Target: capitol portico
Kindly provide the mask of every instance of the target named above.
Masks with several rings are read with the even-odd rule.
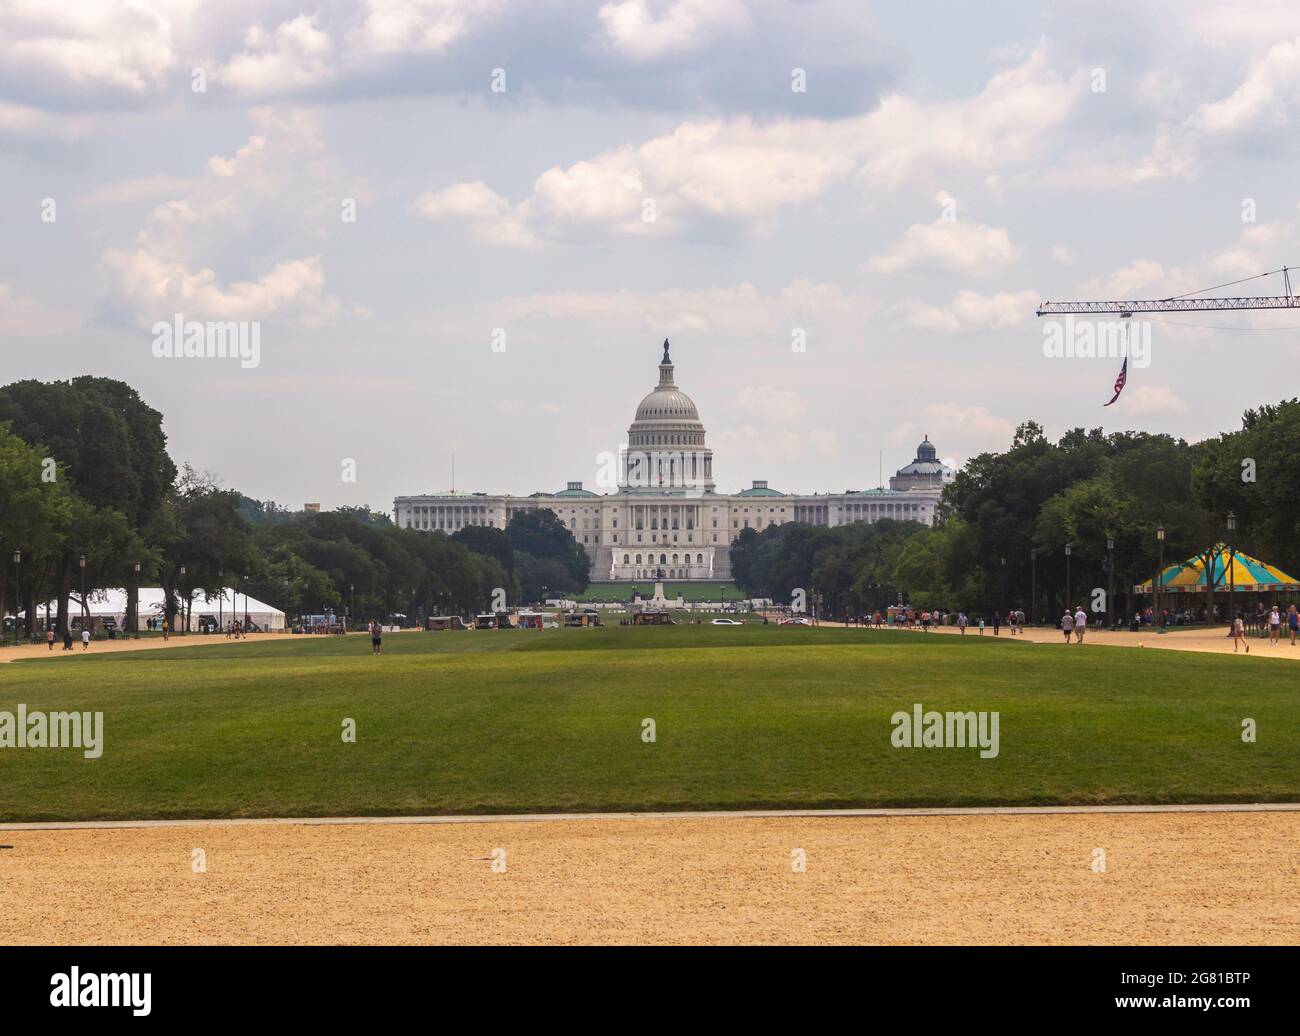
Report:
[[[771,488],[763,480],[734,495],[718,495],[705,430],[694,401],[677,386],[666,340],[657,385],[639,402],[620,461],[617,491],[599,495],[572,481],[563,491],[525,496],[454,493],[404,496],[394,499],[394,521],[402,527],[453,532],[470,524],[504,528],[518,512],[546,508],[561,518],[592,560],[592,582],[648,580],[656,577],[677,580],[731,580],[730,545],[743,529],[797,522],[826,526],[891,518],[932,524],[947,472],[928,438],[918,447],[916,459],[891,478],[889,489],[850,490],[836,494],[787,494]]]

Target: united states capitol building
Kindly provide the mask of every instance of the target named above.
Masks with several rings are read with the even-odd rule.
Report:
[[[618,485],[602,495],[571,481],[562,491],[521,496],[457,492],[396,497],[393,516],[400,527],[451,532],[470,525],[504,528],[518,512],[547,508],[565,523],[592,560],[592,582],[636,581],[657,578],[675,580],[731,580],[730,545],[743,529],[798,522],[829,527],[888,518],[933,524],[943,484],[950,476],[927,437],[918,447],[915,459],[890,478],[890,487],[808,495],[781,492],[762,480],[733,495],[716,493],[711,449],[695,403],[677,384],[666,340],[656,387],[641,400],[616,463]]]

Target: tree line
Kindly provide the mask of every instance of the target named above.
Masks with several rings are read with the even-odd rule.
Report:
[[[571,595],[587,588],[589,561],[569,530],[547,509],[518,514],[505,529],[473,526],[451,533],[398,528],[385,513],[354,507],[320,514],[294,511],[269,501],[256,501],[185,465],[178,469],[168,453],[161,415],[125,383],[107,378],[81,377],[64,382],[21,381],[0,388],[0,609],[25,614],[25,633],[34,637],[42,604],[54,601],[53,625],[67,630],[74,595],[125,587],[130,617],[138,615],[138,587],[162,586],[171,628],[186,628],[195,603],[202,609],[225,587],[233,587],[293,614],[334,612],[373,617],[473,612],[488,607],[499,589],[510,603],[539,600],[542,591]]]
[[[828,528],[793,524],[743,532],[731,549],[735,580],[748,594],[788,601],[796,587],[819,595],[827,611],[846,616],[875,610],[897,602],[983,614],[1018,606],[1038,620],[1059,615],[1068,604],[1091,603],[1095,589],[1104,589],[1115,615],[1129,614],[1140,603],[1130,588],[1154,577],[1161,557],[1160,529],[1166,566],[1203,555],[1221,541],[1294,574],[1300,570],[1300,402],[1294,399],[1246,411],[1240,429],[1195,443],[1161,434],[1073,429],[1052,443],[1032,420],[1019,426],[1007,451],[978,454],[945,486],[934,526],[892,521]]]

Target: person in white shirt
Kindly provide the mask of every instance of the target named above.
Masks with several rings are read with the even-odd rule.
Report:
[[[1080,605],[1076,611],[1074,617],[1074,629],[1077,643],[1082,643],[1083,641],[1087,623],[1087,616]]]
[[[88,649],[90,643],[91,637],[89,629],[83,629],[81,632],[81,639],[83,647],[83,652]]]
[[[1281,617],[1278,606],[1274,605],[1270,611],[1268,620],[1269,624],[1269,639],[1271,644],[1277,644],[1279,640]]]
[[[1071,639],[1071,634],[1073,630],[1073,617],[1067,606],[1061,620],[1061,627],[1064,637],[1065,643],[1069,644]]]

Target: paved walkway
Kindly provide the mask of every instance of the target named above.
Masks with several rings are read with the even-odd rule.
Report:
[[[1300,803],[1208,803],[1204,804],[1138,804],[976,807],[871,808],[587,813],[547,813],[496,815],[474,815],[248,818],[149,820],[69,821],[0,823],[0,831],[135,829],[161,827],[219,827],[235,825],[319,825],[520,823],[629,820],[807,818],[854,818],[964,816],[997,816],[1095,814],[1300,812]]]

